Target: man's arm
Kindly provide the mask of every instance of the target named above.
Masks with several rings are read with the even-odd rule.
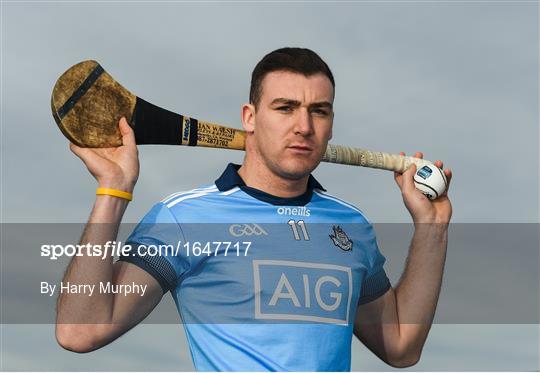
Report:
[[[100,289],[100,283],[147,285],[144,296],[133,294],[126,295],[109,293],[100,294],[97,290],[90,296],[85,294],[60,293],[57,304],[57,314],[56,337],[59,344],[66,349],[77,352],[90,352],[111,342],[144,319],[159,302],[163,294],[161,286],[151,275],[134,265],[126,262],[113,263],[113,257],[74,256],[70,263],[63,278],[63,282],[78,285],[94,285],[95,289]],[[98,196],[88,223],[81,239],[81,244],[104,245],[108,241],[116,240],[119,223],[127,201],[109,196]]]
[[[405,204],[413,219],[415,230],[410,246],[405,268],[398,285],[376,300],[358,307],[354,328],[355,335],[373,352],[385,362],[395,367],[405,367],[413,365],[418,362],[429,331],[432,324],[441,287],[448,240],[448,225],[452,213],[451,205],[446,193],[435,201],[430,201],[414,188],[413,177],[416,169],[414,166],[402,175],[394,175],[401,190]],[[451,179],[451,170],[444,170],[449,180]],[[444,165],[439,161],[435,163],[439,168]],[[422,157],[422,153],[417,153],[417,157]]]
[[[445,226],[426,224],[415,229],[404,273],[395,289],[391,289],[375,301],[358,306],[354,329],[355,335],[373,352],[384,361],[395,367],[404,367],[414,365],[419,359],[434,317],[441,284],[447,244],[447,231]]]
[[[160,300],[163,293],[160,285],[151,275],[131,264],[123,262],[113,263],[113,259],[110,255],[105,258],[90,256],[75,256],[71,261],[62,280],[64,284],[68,282],[73,285],[94,285],[98,290],[100,283],[124,284],[133,283],[148,286],[145,295],[132,294],[128,296],[94,292],[91,296],[87,294],[60,293],[57,304],[56,338],[60,345],[67,349],[78,352],[86,352],[94,350],[114,340],[142,320],[155,306]],[[118,148],[100,149],[79,148],[71,143],[71,150],[82,160],[101,186],[125,191],[132,192],[138,176],[138,162],[137,151],[133,132],[124,119],[120,124],[124,145]],[[79,243],[104,246],[107,242],[116,240],[118,228],[129,201],[106,195],[99,195],[96,199],[93,209]]]

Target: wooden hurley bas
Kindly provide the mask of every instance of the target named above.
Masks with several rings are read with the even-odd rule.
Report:
[[[122,146],[122,140],[118,125],[120,118],[125,117],[134,130],[137,145],[150,144],[181,145],[244,150],[246,135],[245,131],[216,124],[177,114],[154,105],[134,95],[113,79],[96,61],[88,60],[74,65],[61,75],[54,86],[51,99],[51,105],[53,116],[61,131],[70,141],[79,146],[99,148]],[[354,165],[403,172],[413,163],[419,168],[432,163],[426,160],[410,157],[329,144],[323,158],[324,162]]]

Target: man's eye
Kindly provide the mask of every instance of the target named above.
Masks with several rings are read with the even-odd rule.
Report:
[[[329,112],[327,110],[321,109],[316,109],[314,110],[313,111],[313,112],[319,115],[325,116],[329,115]]]
[[[282,107],[278,107],[277,110],[284,112],[288,112],[292,110],[293,109],[289,106],[280,106]]]

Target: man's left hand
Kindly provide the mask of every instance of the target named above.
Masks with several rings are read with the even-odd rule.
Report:
[[[443,171],[447,178],[448,184],[447,190],[435,200],[431,200],[425,196],[418,190],[415,187],[413,178],[416,172],[416,167],[413,163],[403,174],[394,173],[394,178],[401,191],[404,203],[412,217],[414,223],[433,223],[448,224],[452,214],[452,206],[448,196],[448,189],[450,186],[452,175],[450,168]],[[439,160],[433,163],[442,170],[443,162]],[[414,157],[419,158],[423,158],[422,152],[416,152]],[[401,156],[406,154],[400,151]]]

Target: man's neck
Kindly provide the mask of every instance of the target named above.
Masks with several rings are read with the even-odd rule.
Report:
[[[300,196],[306,192],[309,175],[297,180],[286,179],[277,175],[271,171],[261,162],[253,161],[246,157],[245,161],[238,171],[238,173],[247,186],[254,188],[278,197],[288,198]]]

